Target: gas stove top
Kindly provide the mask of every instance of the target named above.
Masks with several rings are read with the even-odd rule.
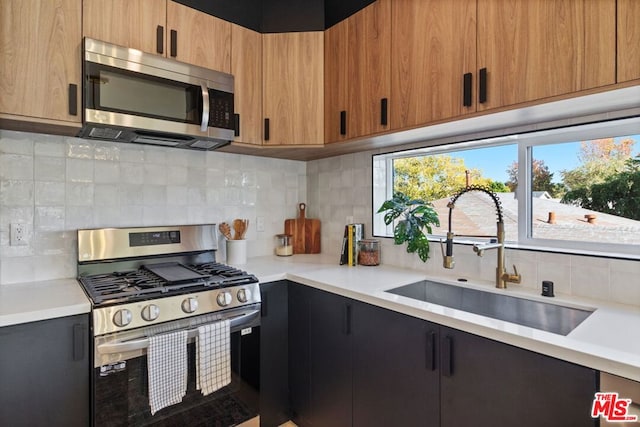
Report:
[[[234,309],[259,305],[261,301],[258,279],[253,275],[242,270],[216,261],[217,235],[215,224],[182,226],[97,229],[78,231],[78,280],[93,303],[94,335],[105,334]]]
[[[117,271],[110,273],[80,276],[79,280],[95,306],[99,306],[147,300],[162,297],[249,284],[259,282],[255,276],[246,272],[230,266],[216,262],[208,262],[200,264],[183,265],[178,263],[148,264],[134,270]],[[163,273],[179,272],[183,270],[194,274],[181,280],[172,280],[171,278],[163,277]]]

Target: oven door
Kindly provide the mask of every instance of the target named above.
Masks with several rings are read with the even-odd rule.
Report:
[[[144,426],[148,425],[221,426],[233,426],[259,415],[259,331],[260,311],[259,304],[251,307],[229,310],[225,312],[201,316],[96,338],[94,356],[92,417],[94,426]],[[231,318],[231,383],[219,390],[206,396],[196,389],[195,358],[195,338],[189,338],[188,349],[188,381],[187,392],[181,403],[167,407],[151,415],[149,404],[146,347],[150,334],[186,329],[190,331],[200,325],[216,321],[224,318]],[[189,337],[196,335],[190,332]]]

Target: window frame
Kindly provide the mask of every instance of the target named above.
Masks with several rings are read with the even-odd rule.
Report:
[[[532,191],[532,154],[535,147],[580,141],[640,134],[640,117],[635,117],[512,134],[496,137],[426,147],[391,153],[376,154],[372,156],[373,217],[372,221],[373,237],[393,238],[393,225],[385,226],[382,215],[375,213],[383,201],[391,198],[393,189],[393,159],[412,157],[423,154],[427,155],[448,154],[466,149],[483,148],[513,144],[517,144],[517,160],[519,165],[526,165],[518,169],[518,186],[515,191],[518,202],[518,225],[517,242],[505,242],[506,247],[511,248],[563,253],[601,256],[628,259],[640,259],[640,251],[638,245],[535,238],[533,234]],[[454,243],[469,244],[477,242],[474,238],[454,238]],[[384,168],[384,186],[376,183],[376,175],[382,172],[376,169]],[[444,235],[428,235],[429,241],[439,241]]]

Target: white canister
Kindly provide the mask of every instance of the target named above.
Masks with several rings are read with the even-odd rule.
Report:
[[[226,240],[226,258],[227,264],[235,265],[244,264],[247,262],[247,249],[246,240]]]

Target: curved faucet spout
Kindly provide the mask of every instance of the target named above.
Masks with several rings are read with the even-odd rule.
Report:
[[[449,208],[448,223],[448,230],[446,242],[446,255],[443,248],[443,264],[445,268],[453,268],[454,264],[453,255],[453,240],[454,234],[452,230],[452,212],[459,197],[468,192],[475,191],[479,191],[488,195],[495,204],[497,219],[496,225],[497,227],[497,243],[491,243],[483,245],[474,245],[473,249],[479,256],[483,255],[484,250],[497,248],[496,288],[506,288],[506,283],[511,282],[520,283],[521,278],[517,271],[513,274],[508,274],[504,267],[505,258],[504,249],[504,244],[505,234],[502,208],[501,203],[496,194],[484,186],[472,185],[463,189],[453,196],[447,206]]]

